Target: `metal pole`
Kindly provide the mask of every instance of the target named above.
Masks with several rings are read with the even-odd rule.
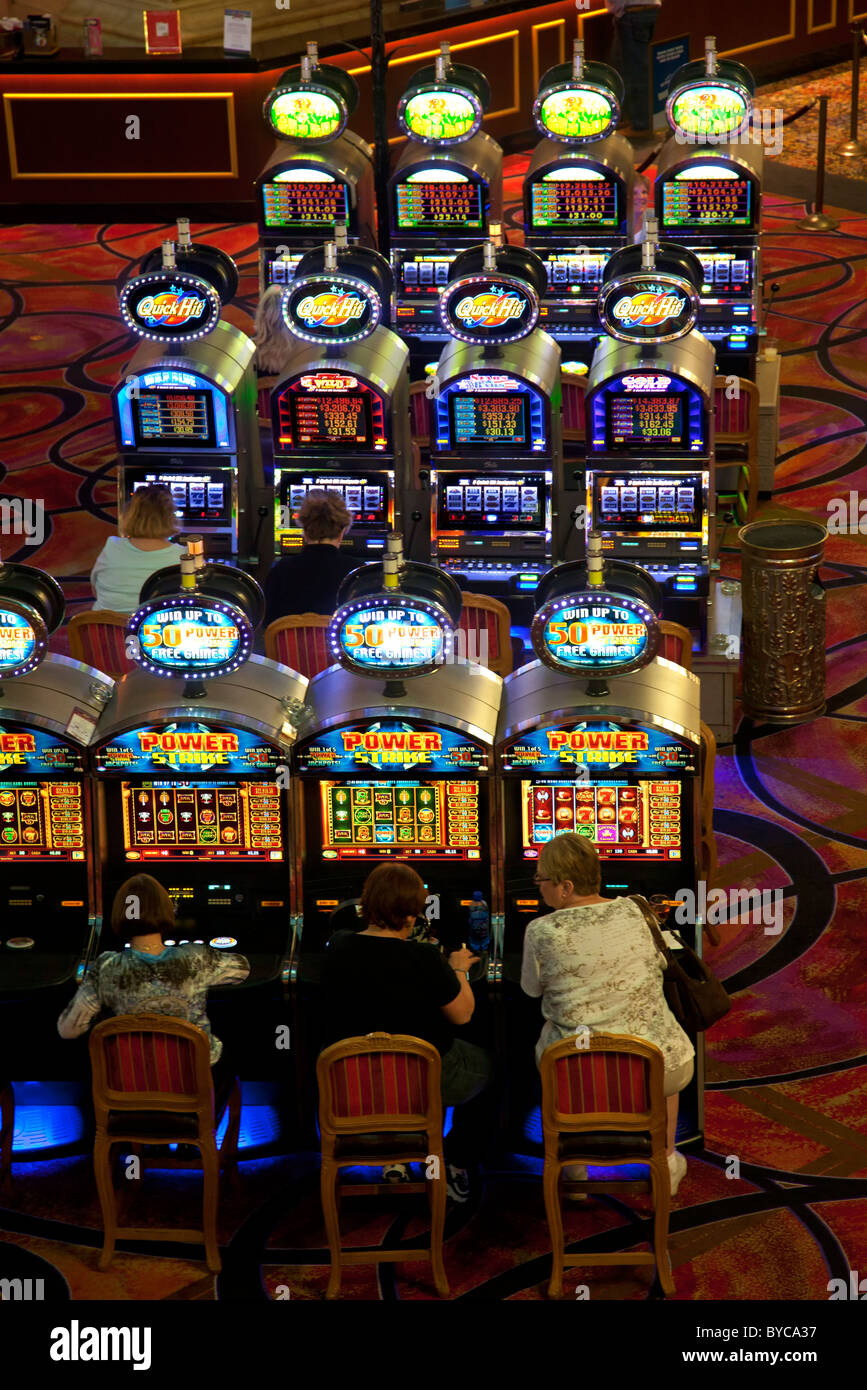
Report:
[[[819,100],[819,121],[816,190],[814,200],[814,211],[796,224],[800,230],[827,231],[838,229],[839,222],[824,213],[824,196],[828,95],[820,95]]]
[[[867,156],[867,144],[858,139],[860,71],[861,48],[863,40],[864,30],[861,24],[851,25],[853,37],[852,74],[849,140],[841,148],[839,152],[843,157],[859,158]]]
[[[388,67],[384,28],[383,5],[382,0],[370,0],[371,44],[371,72],[374,125],[374,161],[376,201],[379,212],[378,231],[378,244],[381,252],[388,257],[389,246],[388,183],[390,171],[390,156],[388,140],[387,80]]]

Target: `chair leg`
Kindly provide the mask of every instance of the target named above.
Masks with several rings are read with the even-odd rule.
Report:
[[[547,1294],[551,1298],[558,1298],[562,1296],[564,1241],[562,1216],[559,1193],[559,1168],[556,1161],[546,1153],[543,1176],[543,1190],[546,1213],[552,1245],[552,1272]]]
[[[339,1296],[342,1278],[341,1245],[337,1204],[337,1193],[338,1167],[333,1161],[323,1155],[320,1178],[321,1202],[329,1249],[331,1265],[326,1299],[335,1299]]]
[[[234,1172],[237,1168],[242,1099],[240,1083],[236,1078],[228,1103],[229,1120],[220,1151],[221,1165],[228,1171]]]
[[[220,1273],[221,1265],[217,1235],[217,1222],[219,1187],[219,1159],[213,1134],[200,1137],[198,1146],[201,1151],[203,1179],[203,1229],[207,1268],[214,1273]]]
[[[665,1295],[672,1295],[675,1291],[668,1246],[669,1223],[671,1199],[670,1194],[670,1175],[665,1154],[652,1158],[650,1169],[654,1207],[654,1222],[653,1247],[659,1281]]]
[[[103,1248],[98,1261],[98,1269],[103,1270],[108,1268],[113,1258],[115,1250],[117,1223],[116,1196],[111,1163],[113,1146],[104,1130],[97,1130],[94,1146],[94,1173],[101,1209],[104,1232]]]
[[[431,1257],[433,1277],[436,1290],[441,1297],[449,1297],[450,1291],[443,1261],[443,1247],[446,1201],[445,1163],[442,1149],[430,1151],[438,1160],[439,1177],[429,1180],[429,1198],[431,1214]]]

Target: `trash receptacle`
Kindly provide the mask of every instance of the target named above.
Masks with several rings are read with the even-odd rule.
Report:
[[[769,519],[750,523],[737,533],[742,547],[743,623],[743,676],[742,697],[745,714],[756,721],[785,725],[807,721],[823,714],[826,705],[825,682],[825,592],[817,577],[828,532],[820,522]]]

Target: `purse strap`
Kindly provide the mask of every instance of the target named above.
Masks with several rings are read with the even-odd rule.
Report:
[[[658,921],[650,905],[645,898],[637,894],[629,895],[628,900],[636,904],[644,916],[658,950],[662,954],[668,965],[672,965],[672,955],[659,927]]]

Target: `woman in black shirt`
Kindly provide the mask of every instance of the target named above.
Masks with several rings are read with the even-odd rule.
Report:
[[[331,616],[336,606],[337,592],[344,578],[363,562],[356,557],[341,553],[340,547],[353,519],[338,492],[311,489],[299,509],[298,520],[303,532],[303,547],[283,557],[273,565],[265,580],[266,625],[282,617],[310,612]]]
[[[445,1142],[448,1192],[455,1201],[465,1202],[470,1194],[467,1169],[477,1164],[484,1139],[487,1116],[485,1104],[478,1101],[493,1075],[490,1058],[484,1050],[454,1036],[453,1029],[470,1021],[476,1002],[467,975],[477,958],[465,948],[452,952],[446,961],[432,945],[407,939],[426,902],[426,888],[417,873],[403,862],[380,865],[367,877],[361,901],[365,930],[342,937],[329,947],[322,972],[326,1044],[376,1031],[420,1037],[438,1049],[442,1059],[442,1098],[445,1106],[455,1105],[452,1129]]]

